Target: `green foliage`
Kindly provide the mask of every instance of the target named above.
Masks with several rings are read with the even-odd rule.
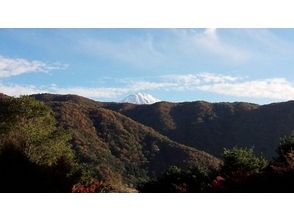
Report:
[[[49,107],[33,98],[26,96],[18,98],[6,97],[0,100],[0,176],[1,180],[0,185],[0,191],[9,192],[71,192],[72,187],[80,178],[79,172],[70,143],[71,135],[63,129],[58,128],[53,112]]]
[[[249,174],[258,173],[267,166],[268,162],[267,161],[263,156],[259,156],[255,154],[252,148],[243,148],[235,147],[231,149],[225,149],[224,148],[222,173],[226,176],[230,176],[240,172],[242,173]]]
[[[287,158],[289,159],[289,157],[293,156],[294,152],[294,131],[292,131],[290,135],[285,137],[281,140],[281,142],[277,150],[278,156],[278,160],[283,161]]]
[[[178,176],[182,173],[182,169],[176,166],[171,166],[167,171],[165,175],[168,177],[174,177]]]
[[[53,113],[49,107],[38,101],[28,96],[24,96],[19,98],[13,98],[9,97],[2,100],[0,110],[0,129],[1,133],[0,138],[0,150],[6,145],[12,145],[18,148],[22,152],[24,152],[29,159],[33,162],[40,165],[55,165],[61,157],[65,160],[73,161],[74,155],[69,145],[70,135],[62,129],[57,128],[55,119]]]
[[[192,192],[204,192],[208,190],[210,182],[212,181],[210,174],[196,167],[188,169],[182,169],[176,166],[171,166],[163,175],[156,180],[148,182],[141,186],[140,189],[141,192],[164,192],[173,193],[177,192],[181,193]]]

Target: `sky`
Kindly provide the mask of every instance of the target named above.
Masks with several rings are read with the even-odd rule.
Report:
[[[119,101],[128,95],[139,92],[147,93],[163,101],[178,102],[202,100],[212,102],[229,102],[242,101],[262,104],[285,101],[294,99],[294,29],[0,29],[0,92],[13,96],[41,93],[74,94],[83,96],[100,101]]]

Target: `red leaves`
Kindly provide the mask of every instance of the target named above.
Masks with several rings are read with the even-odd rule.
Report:
[[[217,188],[221,187],[222,183],[226,180],[221,176],[218,176],[213,180],[212,185],[213,188]]]
[[[72,191],[74,193],[90,193],[101,192],[108,186],[102,181],[96,180],[92,180],[91,182],[87,184],[83,184],[79,183],[73,186]]]

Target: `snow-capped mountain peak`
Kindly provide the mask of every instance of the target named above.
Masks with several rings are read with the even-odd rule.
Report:
[[[160,100],[156,98],[149,94],[143,93],[142,93],[138,92],[140,93],[132,94],[123,99],[121,102],[137,104],[152,104],[156,102],[159,102]]]

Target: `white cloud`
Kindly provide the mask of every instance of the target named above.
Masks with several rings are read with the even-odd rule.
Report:
[[[93,98],[114,98],[122,94],[127,93],[128,90],[123,88],[100,88],[96,88],[76,87],[64,88],[52,87],[54,88],[50,88],[50,90],[52,93],[63,94],[75,94],[86,97]]]
[[[0,78],[5,78],[22,74],[32,72],[48,72],[52,70],[63,69],[67,68],[67,65],[61,64],[48,64],[41,61],[37,61],[35,60],[31,61],[21,58],[11,58],[5,57],[0,55]]]
[[[112,98],[116,97],[121,94],[128,92],[128,90],[123,88],[95,88],[77,87],[73,87],[65,88],[59,87],[54,84],[49,86],[42,86],[38,87],[31,85],[4,84],[2,82],[0,85],[0,92],[6,94],[10,96],[15,96],[17,97],[21,95],[27,95],[39,93],[46,93],[67,94],[74,94],[86,97],[93,98]]]
[[[39,88],[35,86],[31,85],[21,86],[23,85],[11,84],[2,84],[1,82],[0,87],[0,92],[10,96],[15,96],[17,97],[21,95],[27,95],[39,93],[48,93],[49,91],[45,89]]]
[[[177,86],[177,84],[172,82],[159,82],[141,81],[133,81],[128,88],[129,91],[137,91],[153,89],[165,89],[175,87]]]
[[[229,96],[255,98],[253,99],[264,98],[271,100],[289,100],[294,99],[294,84],[285,78],[274,78],[255,80],[227,75],[212,73],[197,73],[199,74],[174,75],[164,76],[159,78],[159,81],[134,81],[124,82],[124,85],[120,87],[99,87],[95,88],[81,87],[70,87],[66,88],[60,87],[54,84],[47,86],[42,86],[38,87],[30,85],[24,86],[13,84],[0,84],[0,92],[13,96],[26,95],[40,93],[74,94],[96,99],[115,99],[122,95],[126,95],[130,93],[138,92],[146,90],[157,90],[161,89],[168,90],[180,90],[190,92],[202,91]]]
[[[198,78],[200,77],[196,74],[186,74],[184,75],[168,75],[163,77],[167,79],[168,80],[170,80],[176,83],[177,83],[177,85],[187,86],[196,85],[197,85],[202,81]]]
[[[48,90],[53,93],[64,94],[75,94],[87,97],[94,98],[115,98],[121,95],[147,90],[158,89],[162,89],[171,88],[177,84],[166,82],[158,82],[138,81],[131,81],[133,82],[128,82],[125,86],[119,87],[100,87],[94,88],[78,87],[62,88],[55,86],[53,86]]]
[[[240,77],[235,77],[233,76],[220,74],[212,73],[204,72],[206,73],[199,73],[198,76],[203,82],[208,83],[218,83],[231,82],[235,81]]]
[[[195,86],[201,85],[209,83],[218,83],[231,82],[235,81],[239,79],[239,77],[232,76],[228,75],[212,73],[205,72],[203,73],[188,74],[180,75],[167,75],[163,77],[165,80],[169,80],[175,83],[176,83],[176,87],[174,84],[174,87],[191,89],[191,88],[195,88]]]
[[[274,78],[255,80],[250,80],[245,77],[238,77],[225,74],[207,73],[195,73],[197,74],[175,75],[167,75],[162,77],[162,82],[140,82],[142,89],[166,89],[170,90],[193,91],[203,91],[211,93],[215,93],[229,96],[255,98],[264,98],[274,100],[289,100],[294,99],[294,83],[291,82],[284,78]]]
[[[215,93],[226,95],[239,97],[260,98],[266,98],[276,100],[287,100],[294,99],[294,84],[290,82],[284,78],[272,78],[270,79],[257,80],[231,83],[218,83],[207,85],[198,86],[197,88],[200,90]]]

